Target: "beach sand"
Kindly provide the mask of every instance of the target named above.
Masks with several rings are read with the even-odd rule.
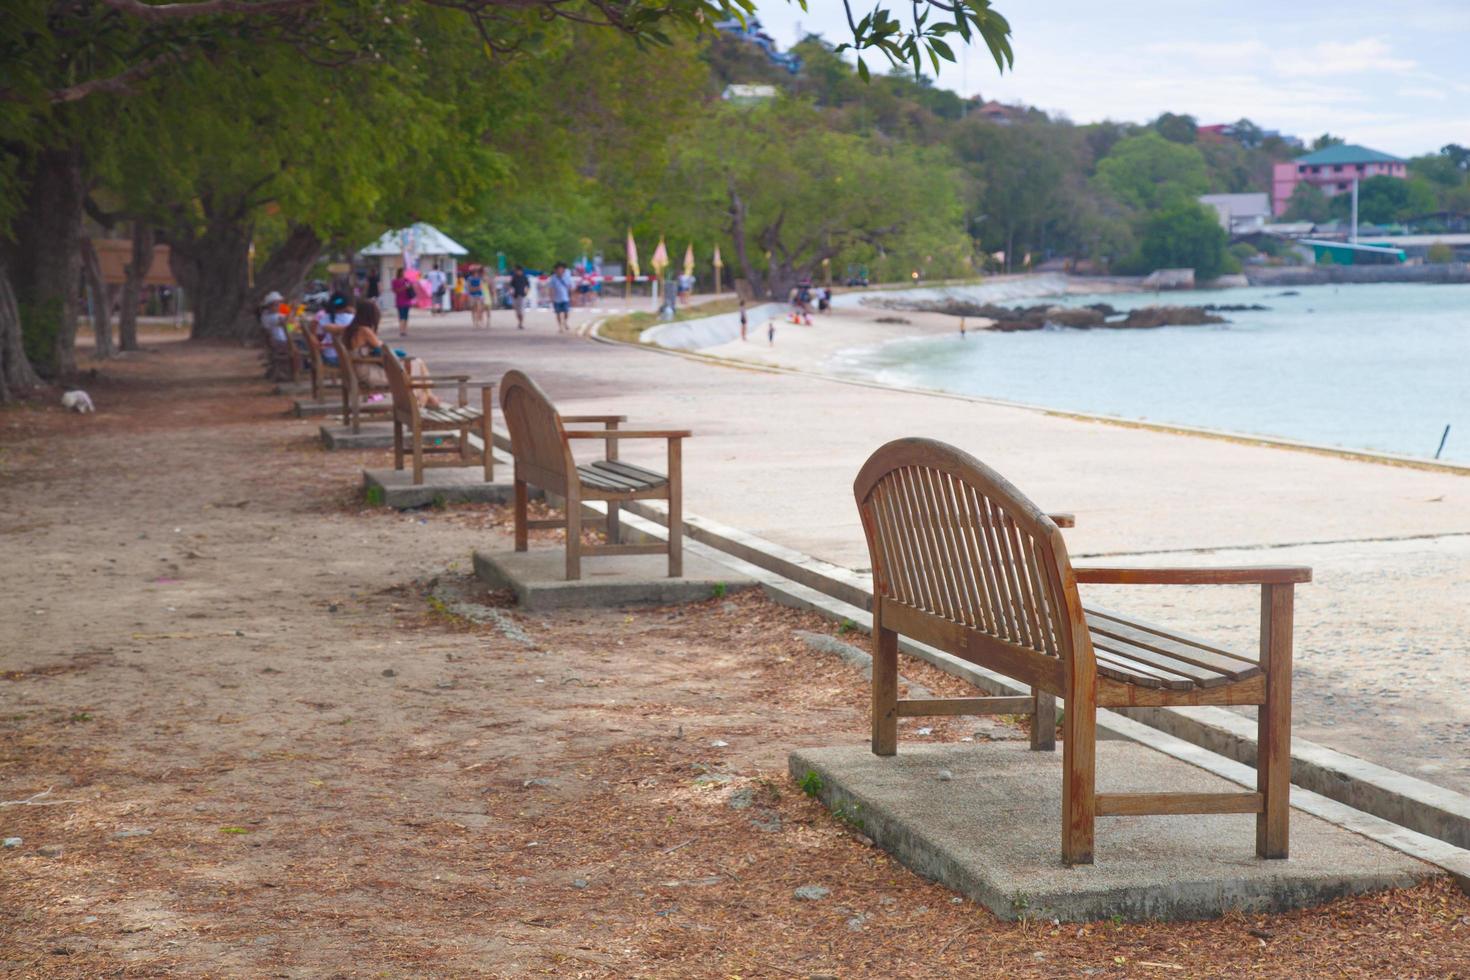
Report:
[[[699,353],[732,360],[810,371],[820,370],[839,351],[877,346],[891,341],[951,333],[958,331],[959,319],[946,314],[853,305],[837,307],[824,314],[814,313],[809,327],[781,319],[775,321],[776,332],[773,345],[767,341],[767,319],[751,323],[748,339],[700,349]],[[966,317],[967,329],[980,329],[992,323],[985,318]]]

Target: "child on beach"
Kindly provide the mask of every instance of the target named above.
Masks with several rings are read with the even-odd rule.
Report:
[[[747,315],[743,298],[739,303],[739,312],[740,336],[742,341],[747,341]]]
[[[773,347],[774,344],[774,340],[776,329],[774,320],[769,320],[767,329],[768,339],[768,344]]]

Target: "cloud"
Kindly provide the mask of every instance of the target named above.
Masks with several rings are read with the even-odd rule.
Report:
[[[1272,64],[1277,73],[1289,77],[1302,77],[1379,72],[1393,73],[1411,71],[1417,66],[1413,60],[1394,57],[1389,46],[1377,38],[1348,42],[1324,41],[1303,49],[1286,49],[1272,56]]]
[[[1442,89],[1423,86],[1414,86],[1410,85],[1398,88],[1397,93],[1400,97],[1408,99],[1442,101],[1448,99],[1448,94]]]

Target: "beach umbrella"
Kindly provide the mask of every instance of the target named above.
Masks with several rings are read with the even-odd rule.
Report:
[[[695,260],[691,241],[687,246],[683,264],[683,271],[686,276],[691,276],[694,274]]]
[[[661,277],[664,269],[670,264],[667,249],[662,235],[651,259],[651,264],[655,274]]]

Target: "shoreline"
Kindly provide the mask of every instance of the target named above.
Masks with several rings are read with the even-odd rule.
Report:
[[[676,349],[653,344],[638,345],[667,354],[705,358],[732,367],[793,373],[841,383],[1025,410],[1056,417],[1252,445],[1257,445],[1378,464],[1470,476],[1470,462],[1319,443],[1287,437],[1144,419],[1042,405],[943,389],[894,384],[861,374],[833,370],[832,360],[845,352],[866,350],[903,340],[956,334],[955,316],[944,313],[890,309],[853,302],[834,306],[828,314],[813,314],[813,325],[807,328],[778,318],[774,346],[766,341],[766,321],[751,322],[747,341],[736,340],[695,350]],[[982,331],[990,321],[977,317],[973,331]],[[610,343],[621,343],[595,334],[596,339]],[[894,319],[908,321],[904,323],[879,322]]]

